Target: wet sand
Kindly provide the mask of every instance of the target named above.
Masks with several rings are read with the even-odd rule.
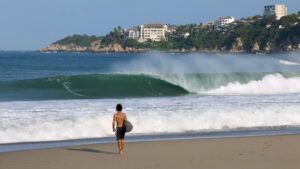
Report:
[[[300,135],[287,135],[283,136],[272,136],[256,137],[234,138],[203,139],[195,140],[166,141],[150,142],[127,143],[126,152],[124,156],[117,155],[117,148],[115,144],[105,144],[82,146],[60,148],[28,151],[7,153],[0,154],[0,169],[170,169],[241,169],[296,169],[300,168]]]

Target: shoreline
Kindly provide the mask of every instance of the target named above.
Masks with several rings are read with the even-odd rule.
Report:
[[[172,168],[176,169],[187,168],[191,169],[206,168],[215,168],[230,169],[234,168],[253,169],[259,169],[268,168],[277,169],[288,168],[295,169],[299,167],[300,163],[300,148],[298,144],[300,140],[300,134],[296,135],[263,136],[236,138],[201,139],[189,140],[165,141],[127,143],[124,157],[120,157],[117,153],[117,148],[115,144],[99,144],[80,146],[63,147],[51,149],[35,150],[6,153],[0,154],[0,164],[1,168],[17,169],[21,168],[28,169],[38,168],[49,169],[59,168],[70,169],[77,169],[87,168],[91,169],[102,168],[108,169],[113,168],[147,169],[154,168],[161,169]]]
[[[171,141],[186,140],[184,141],[193,140],[220,139],[231,138],[239,138],[262,137],[275,136],[296,135],[300,135],[300,129],[296,127],[276,127],[262,128],[251,128],[240,130],[231,130],[199,132],[181,133],[158,134],[138,135],[128,135],[125,140],[129,143],[140,143],[162,141]],[[37,150],[50,149],[63,147],[78,146],[82,146],[100,144],[111,144],[116,143],[115,137],[103,137],[101,138],[88,138],[78,139],[62,140],[44,141],[26,142],[6,143],[0,144],[0,154],[3,154],[13,152],[17,152]]]
[[[294,49],[296,50],[285,51],[265,52],[262,51],[258,52],[251,52],[241,51],[237,52],[225,51],[212,50],[212,51],[203,50],[195,51],[174,51],[154,50],[148,50],[136,52],[129,52],[131,51],[125,52],[127,51],[121,52],[106,51],[108,52],[101,51],[103,52],[95,51],[66,51],[60,50],[54,51],[30,50],[22,51],[24,50],[14,50],[0,51],[1,52],[31,52],[47,54],[64,53],[71,53],[77,54],[75,53],[82,54],[128,54],[141,54],[154,53],[159,52],[157,53],[176,54],[245,54],[258,55],[285,54],[296,52],[300,52],[300,49]]]
[[[290,53],[300,51],[300,49],[296,49],[284,51],[275,51],[269,52],[271,51],[266,51],[248,52],[243,50],[241,51],[232,51],[212,50],[200,50],[192,51],[186,50],[182,51],[178,49],[179,50],[170,50],[166,51],[162,50],[144,49],[145,50],[131,51],[86,51],[81,51],[57,50],[35,50],[35,52],[46,53],[81,53],[100,54],[142,54],[152,52],[158,52],[172,54],[196,54],[198,53],[209,54],[250,54],[256,55],[265,54],[263,55],[275,54]]]

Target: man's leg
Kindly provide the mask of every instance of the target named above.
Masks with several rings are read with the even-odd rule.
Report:
[[[124,153],[125,144],[125,140],[123,139],[121,139],[121,152]]]
[[[125,141],[126,140],[122,139],[122,152],[124,150],[125,146]]]
[[[122,152],[122,140],[120,139],[118,140],[118,144],[119,154],[123,153]]]

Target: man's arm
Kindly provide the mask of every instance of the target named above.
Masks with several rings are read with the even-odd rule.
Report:
[[[114,113],[112,124],[113,133],[114,131],[115,133],[115,124],[116,118]]]

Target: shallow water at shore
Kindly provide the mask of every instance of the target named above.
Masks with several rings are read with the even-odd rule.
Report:
[[[267,128],[268,127],[233,130],[220,131],[210,132],[199,132],[181,133],[167,134],[145,135],[132,135],[126,137],[126,143],[139,142],[167,141],[182,140],[207,139],[237,138],[244,137],[270,136],[285,135],[291,135],[300,134],[300,127],[292,127],[283,126],[279,127]],[[108,144],[115,143],[115,137],[104,137],[100,138],[81,139],[73,140],[52,141],[36,142],[13,143],[5,144],[0,144],[0,153],[16,152],[20,151],[35,150],[40,149],[59,148],[64,147],[79,146],[101,144]]]

